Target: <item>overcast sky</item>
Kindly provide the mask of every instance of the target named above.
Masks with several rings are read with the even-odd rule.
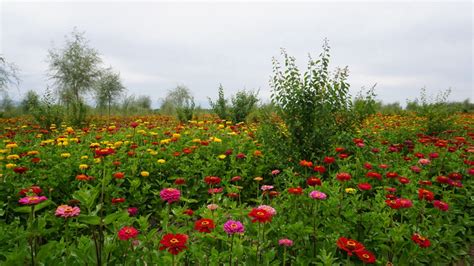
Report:
[[[272,71],[271,58],[279,55],[282,47],[295,56],[300,66],[305,67],[308,53],[315,57],[320,53],[323,39],[328,37],[331,48],[331,67],[349,66],[351,90],[354,95],[362,86],[369,87],[377,82],[376,93],[383,102],[405,102],[418,96],[421,87],[426,87],[430,95],[451,88],[450,100],[474,99],[473,82],[473,5],[471,1],[459,2],[356,2],[301,2],[256,3],[244,2],[225,3],[209,2],[174,3],[158,2],[107,1],[102,3],[86,2],[24,2],[0,0],[1,19],[0,36],[0,53],[20,68],[21,82],[19,91],[12,88],[10,95],[16,99],[20,98],[30,89],[42,92],[51,81],[47,79],[47,52],[51,47],[63,47],[65,38],[75,26],[85,33],[91,47],[97,49],[103,58],[104,66],[111,66],[120,73],[128,94],[150,95],[155,107],[159,106],[159,99],[165,96],[167,91],[179,85],[185,85],[191,90],[198,103],[204,107],[208,106],[207,97],[216,98],[218,85],[222,83],[228,96],[241,89],[260,89],[260,98],[268,101],[270,93],[269,79]]]

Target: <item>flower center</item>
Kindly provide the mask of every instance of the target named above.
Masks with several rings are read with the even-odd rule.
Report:
[[[427,239],[425,237],[419,236],[418,236],[420,240],[425,241]]]
[[[175,238],[172,238],[170,241],[170,243],[174,244],[179,243],[179,240]]]
[[[233,225],[232,223],[230,227],[234,229],[238,227],[237,224],[233,223]]]
[[[362,257],[367,259],[371,257],[367,254],[363,254]]]
[[[132,234],[131,229],[127,229],[125,230],[126,234],[131,234],[131,232]]]
[[[356,245],[357,244],[353,241],[347,241],[346,245],[351,247],[355,247]]]
[[[259,216],[264,216],[264,213],[262,212],[257,212],[256,214]]]
[[[200,224],[204,225],[208,225],[210,223],[208,221],[204,221]]]
[[[64,210],[65,213],[71,213],[73,210],[73,208],[71,207],[66,207]]]

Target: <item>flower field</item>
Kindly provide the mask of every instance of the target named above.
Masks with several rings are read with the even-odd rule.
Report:
[[[260,137],[259,124],[233,124],[210,116],[182,125],[165,116],[117,117],[109,121],[99,118],[85,128],[74,128],[64,124],[43,129],[23,118],[1,120],[0,182],[0,264],[5,265],[358,265],[368,264],[389,265],[470,265],[473,239],[474,116],[456,115],[454,127],[434,137],[425,135],[418,117],[413,115],[399,116],[376,115],[366,120],[352,140],[333,147],[317,160],[306,158],[281,158]]]

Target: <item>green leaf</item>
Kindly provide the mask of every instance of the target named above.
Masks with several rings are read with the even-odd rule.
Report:
[[[97,216],[87,216],[83,215],[85,216],[80,216],[78,217],[78,221],[86,224],[95,225],[99,225],[100,223],[100,218]]]
[[[124,217],[128,217],[128,213],[121,211],[123,212],[118,212],[107,215],[104,219],[104,224],[107,225],[111,223],[112,223],[120,218]]]

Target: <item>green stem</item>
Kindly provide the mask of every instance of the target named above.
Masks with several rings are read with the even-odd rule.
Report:
[[[31,240],[30,244],[31,252],[31,260],[32,266],[36,265],[35,264],[36,259],[35,258],[36,241],[36,237],[34,234],[34,228],[33,230],[35,215],[35,205],[32,205],[31,207],[30,220],[30,226]]]
[[[233,246],[234,236],[236,235],[232,234],[231,241],[230,249],[229,262],[229,266],[232,266],[232,254]]]
[[[285,245],[284,247],[283,258],[283,266],[286,266],[286,253],[287,249]]]

